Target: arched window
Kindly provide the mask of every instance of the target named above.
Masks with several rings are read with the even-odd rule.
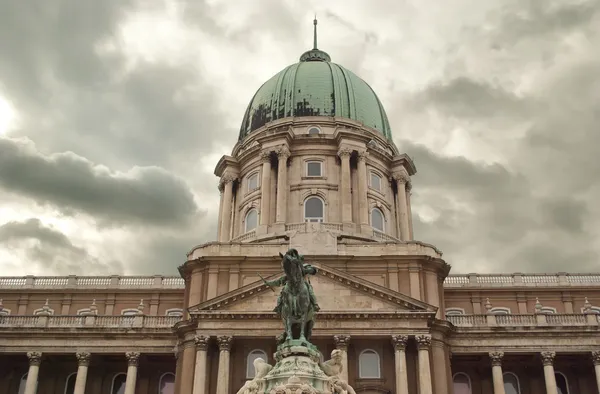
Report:
[[[126,374],[124,373],[118,373],[113,377],[110,394],[124,394],[125,392]]]
[[[183,310],[179,308],[170,308],[172,309],[167,309],[165,313],[166,316],[173,316],[182,317],[183,315]]]
[[[540,313],[545,314],[555,314],[557,313],[556,308],[552,307],[542,307]]]
[[[499,315],[507,315],[511,314],[511,312],[510,308],[504,307],[495,307],[490,309],[490,313],[492,314]]]
[[[308,133],[309,135],[318,134],[320,133],[320,129],[317,127],[313,126],[308,129]]]
[[[73,394],[75,389],[75,385],[77,373],[76,372],[69,374],[65,382],[65,385],[64,394]]]
[[[126,316],[134,316],[139,314],[139,309],[129,308],[128,309],[124,309],[121,311],[121,315]]]
[[[21,378],[19,384],[18,394],[24,394],[25,392],[26,385],[28,374],[29,373],[25,373]]]
[[[305,222],[319,222],[319,223],[324,221],[324,203],[320,198],[313,196],[305,200],[304,207],[304,218]]]
[[[557,388],[557,393],[560,394],[570,394],[568,385],[568,381],[566,377],[563,373],[557,371],[556,373],[555,371],[555,377]]]
[[[247,358],[246,367],[246,378],[248,379],[252,379],[255,377],[255,373],[254,362],[257,358],[262,358],[265,362],[269,360],[266,354],[263,350],[255,349],[257,350],[252,350],[249,354]]]
[[[248,232],[255,229],[258,225],[258,214],[257,210],[253,208],[248,211],[246,215],[244,220],[245,232]]]
[[[380,378],[380,359],[378,354],[375,350],[367,349],[361,352],[359,356],[359,378]]]
[[[165,373],[160,377],[159,382],[159,388],[158,393],[161,394],[175,394],[175,375],[172,373]]]
[[[0,316],[7,316],[11,314],[11,310],[9,309],[3,308],[1,309],[0,310]]]
[[[470,377],[465,373],[459,372],[461,373],[456,373],[453,377],[453,394],[470,394],[472,393]]]
[[[445,314],[448,316],[464,315],[465,313],[464,309],[462,308],[458,308],[454,307],[452,308],[446,308]]]
[[[371,172],[370,175],[370,187],[375,190],[380,191],[381,191],[382,179],[377,173]]]
[[[247,177],[247,191],[249,192],[254,190],[258,188],[259,184],[259,178],[258,173],[253,173]]]
[[[373,208],[371,211],[371,225],[373,228],[382,232],[385,231],[384,220],[384,216],[380,209],[378,208]]]
[[[520,389],[519,379],[518,378],[514,373],[510,372],[505,372],[503,375],[505,394],[521,394]]]

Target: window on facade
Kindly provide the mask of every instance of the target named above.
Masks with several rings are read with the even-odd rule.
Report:
[[[512,373],[508,372],[503,374],[503,375],[505,394],[521,394],[520,389],[519,381],[516,375]]]
[[[161,377],[159,381],[159,389],[158,393],[161,394],[175,394],[175,375],[172,373],[166,373],[161,376]]]
[[[541,313],[544,314],[556,314],[556,308],[552,307],[542,307],[541,309]]]
[[[183,310],[181,309],[175,308],[173,309],[168,309],[166,312],[166,316],[170,316],[181,317],[183,316]]]
[[[111,390],[111,394],[124,394],[125,392],[126,374],[124,373],[120,373],[116,375],[115,375],[112,382]]]
[[[382,233],[385,229],[384,222],[384,218],[383,214],[380,209],[376,208],[373,208],[371,212],[371,226],[377,230],[382,231]]]
[[[446,316],[450,316],[463,315],[465,314],[464,309],[460,308],[447,308],[446,311]]]
[[[305,201],[304,208],[304,214],[305,222],[323,222],[324,218],[324,206],[323,202],[320,198],[316,197],[310,197]]]
[[[370,184],[371,188],[377,190],[377,191],[381,191],[381,178],[378,174],[371,172],[370,180]]]
[[[22,377],[19,383],[19,385],[18,394],[24,394],[25,392],[26,385],[27,379],[28,374],[26,372]]]
[[[1,310],[0,311],[0,316],[6,316],[10,315],[11,311],[8,309],[3,309]]]
[[[256,209],[252,209],[248,211],[246,215],[244,225],[245,223],[245,232],[248,232],[255,229],[257,227],[258,223],[258,213]]]
[[[556,372],[555,374],[555,378],[557,387],[557,393],[560,394],[569,394],[568,382],[566,376],[560,372]]]
[[[322,176],[322,163],[318,161],[310,161],[306,163],[306,172],[308,177],[318,177]]]
[[[589,311],[592,314],[600,314],[600,307],[592,306]]]
[[[258,173],[255,173],[247,177],[247,188],[249,192],[258,188]]]
[[[73,394],[75,389],[76,376],[77,374],[75,373],[71,373],[67,378],[65,384],[64,394]]]
[[[308,131],[308,134],[318,134],[320,133],[320,129],[316,127],[310,127]]]
[[[511,312],[509,308],[501,307],[495,307],[490,310],[491,313],[497,315],[507,315],[511,314]]]
[[[125,316],[133,316],[138,315],[138,312],[140,312],[136,309],[124,309],[126,310],[122,310],[122,315]]]
[[[453,378],[453,394],[471,394],[471,384],[470,379],[468,375],[464,373],[456,373]]]
[[[265,352],[261,350],[254,350],[249,353],[249,354],[247,358],[246,367],[246,378],[248,379],[252,379],[255,377],[255,373],[254,362],[256,359],[261,358],[265,361],[269,361]]]
[[[362,352],[359,356],[359,378],[380,378],[380,361],[378,353],[373,350],[367,349]]]

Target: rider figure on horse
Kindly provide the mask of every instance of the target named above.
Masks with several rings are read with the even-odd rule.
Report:
[[[321,309],[317,303],[313,288],[307,275],[316,275],[317,271],[316,267],[309,264],[303,264],[303,271],[304,281],[308,289],[310,300],[315,312],[319,311]],[[271,281],[264,281],[268,286],[275,287],[284,286],[287,282],[287,277],[284,275],[278,279]],[[280,293],[277,300],[277,304],[273,311],[281,315],[282,301],[282,293]]]

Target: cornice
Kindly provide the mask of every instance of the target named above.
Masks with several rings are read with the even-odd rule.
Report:
[[[223,155],[219,160],[216,166],[215,165],[214,175],[220,177],[224,175],[227,169],[232,169],[235,173],[239,172],[239,163],[233,156]]]
[[[375,319],[384,320],[432,320],[436,312],[427,312],[395,311],[385,312],[377,311],[373,312],[367,311],[322,311],[317,313],[317,319],[334,320],[371,320]],[[271,320],[280,321],[281,319],[275,312],[257,312],[235,311],[200,311],[194,313],[195,319],[202,320]]]

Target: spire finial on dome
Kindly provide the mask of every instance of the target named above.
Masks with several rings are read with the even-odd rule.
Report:
[[[314,28],[314,39],[313,50],[314,50],[318,49],[317,44],[317,24],[318,22],[316,17],[316,13],[315,12],[314,22],[313,20]]]
[[[306,52],[300,57],[300,62],[317,61],[328,62],[332,61],[330,57],[326,52],[322,51],[317,48],[317,22],[316,13],[313,22],[314,27],[313,38],[313,49]]]

